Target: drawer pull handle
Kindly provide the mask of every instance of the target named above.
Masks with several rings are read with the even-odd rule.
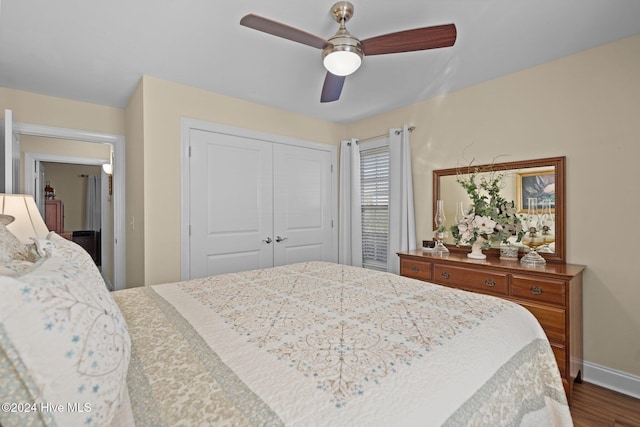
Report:
[[[416,266],[414,266],[412,267],[411,268],[412,271],[417,273],[418,272],[421,270]]]
[[[489,286],[490,287],[494,287],[496,284],[496,282],[492,279],[486,279],[485,281],[485,285]]]
[[[445,271],[446,272],[442,272],[441,275],[444,279],[448,279],[450,277],[449,273]]]
[[[541,287],[533,286],[529,288],[531,289],[530,290],[533,294],[537,295],[541,295],[543,293],[543,289]]]

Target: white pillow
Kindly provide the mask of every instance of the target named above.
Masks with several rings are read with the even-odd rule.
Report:
[[[48,412],[28,415],[9,412],[0,412],[0,425],[22,425],[26,422],[48,425],[53,421],[58,425],[105,425],[110,423],[121,404],[130,356],[131,342],[122,314],[104,285],[95,281],[92,271],[75,264],[72,260],[59,256],[51,256],[44,259],[39,267],[19,277],[0,276],[0,287],[2,294],[0,301],[0,402],[33,402],[37,404],[63,405],[64,410],[60,412]],[[85,412],[70,411],[68,405],[78,404]]]

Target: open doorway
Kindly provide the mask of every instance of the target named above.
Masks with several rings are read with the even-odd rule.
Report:
[[[25,193],[33,195],[48,229],[57,233],[83,246],[93,258],[100,270],[108,287],[113,290],[114,277],[112,249],[113,231],[113,208],[108,186],[109,178],[102,166],[111,162],[111,147],[106,145],[99,146],[86,142],[23,135],[20,143],[24,165],[20,168],[24,171],[21,185]],[[69,152],[81,154],[94,157],[80,157],[63,154]]]
[[[110,178],[105,172],[103,166],[107,161],[109,153],[101,158],[83,158],[28,152],[24,156],[26,164],[33,167],[25,168],[25,180],[34,183],[29,193],[33,195],[49,230],[54,231],[66,238],[75,242],[87,250],[101,272],[108,287],[112,290],[114,278],[112,248],[113,232],[113,211],[109,183]],[[26,171],[33,171],[32,175]]]
[[[102,187],[107,185],[111,203],[108,215],[112,217],[108,252],[111,257],[111,268],[113,272],[113,289],[117,290],[126,288],[126,239],[125,216],[126,212],[125,201],[125,161],[124,136],[105,133],[30,124],[26,123],[14,122],[13,130],[24,141],[25,136],[46,138],[51,143],[64,141],[77,142],[83,142],[93,146],[108,146],[111,154],[110,163],[112,170],[111,179],[103,181]],[[24,161],[28,162],[21,168],[24,172],[23,192],[36,196],[37,191],[34,167],[35,161],[33,157],[43,153],[37,154],[38,150],[30,151],[31,157],[25,152]],[[100,159],[96,162],[96,157],[87,156],[83,159],[92,159],[98,164],[109,162],[109,160]],[[67,152],[62,156],[73,157],[68,153],[76,154],[76,149]],[[60,161],[60,159],[44,158],[39,161]],[[81,163],[75,158],[67,161],[69,163]],[[106,240],[103,233],[103,249]],[[80,152],[77,156],[83,156]]]

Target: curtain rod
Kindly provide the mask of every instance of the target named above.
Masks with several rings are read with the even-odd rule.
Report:
[[[379,135],[366,138],[362,139],[358,139],[358,142],[360,142],[378,138],[388,136],[388,134],[381,134],[383,135]],[[417,128],[414,126],[410,126],[408,129],[410,133]],[[399,135],[402,131],[403,130],[396,130],[394,134]]]

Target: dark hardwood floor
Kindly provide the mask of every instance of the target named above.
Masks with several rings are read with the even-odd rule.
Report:
[[[574,384],[571,411],[575,427],[613,427],[640,427],[640,399],[635,399],[627,395],[616,392],[587,382]]]

